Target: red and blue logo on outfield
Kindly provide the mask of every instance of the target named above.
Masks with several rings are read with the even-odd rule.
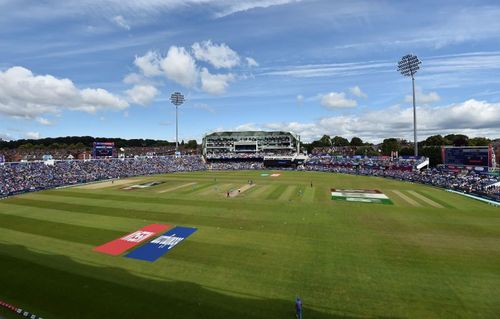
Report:
[[[146,244],[134,250],[124,257],[142,260],[151,262],[155,261],[173,248],[197,230],[196,228],[178,226],[170,230],[166,233],[158,237]]]
[[[172,227],[171,225],[155,224],[151,224],[140,229],[134,232],[100,246],[94,248],[94,251],[112,255],[117,255],[121,254],[130,249],[138,245],[148,239],[158,234],[163,232]]]

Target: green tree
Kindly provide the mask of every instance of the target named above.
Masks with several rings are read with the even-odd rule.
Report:
[[[413,156],[414,154],[414,148],[412,146],[408,146],[406,147],[402,147],[398,152],[399,155],[402,156]]]
[[[26,143],[21,145],[20,144],[19,149],[32,149],[34,148],[33,144],[29,143]]]
[[[334,146],[340,147],[343,146],[349,146],[349,141],[345,138],[339,136],[335,136],[332,140]]]
[[[198,145],[196,140],[189,140],[186,145],[186,148],[191,149],[196,149]]]
[[[332,141],[329,135],[323,135],[319,141],[323,147],[327,147],[332,145]]]
[[[424,156],[429,158],[430,166],[434,167],[439,164],[442,164],[442,161],[441,146],[425,146],[420,149],[419,150],[419,155]]]
[[[384,139],[381,148],[383,156],[384,155],[388,156],[390,155],[392,151],[399,151],[400,145],[399,146],[399,141],[395,138],[387,138],[389,139]]]
[[[445,138],[449,141],[448,145],[461,146],[467,146],[468,144],[468,136],[460,134],[450,134],[445,136]]]
[[[491,140],[487,138],[483,137],[476,137],[468,140],[468,145],[471,146],[488,146],[491,142]]]
[[[357,137],[353,137],[350,142],[350,145],[353,146],[363,146],[363,142],[361,138]]]
[[[451,142],[443,137],[444,136],[438,135],[432,135],[434,136],[429,136],[424,142],[425,145],[428,146],[438,146],[447,145]]]

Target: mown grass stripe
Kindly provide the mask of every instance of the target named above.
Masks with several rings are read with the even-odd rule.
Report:
[[[126,194],[106,193],[101,192],[97,193],[89,192],[75,192],[64,190],[54,190],[52,191],[36,193],[37,196],[61,196],[71,198],[71,197],[78,198],[104,200],[113,200],[123,202],[150,204],[160,204],[168,206],[187,206],[205,208],[213,206],[215,201],[211,200],[206,200],[206,197],[196,197],[191,196],[187,199],[177,197],[167,198],[157,196],[157,194],[151,194],[151,196],[145,193],[140,194],[145,196],[139,196],[130,192]],[[236,208],[241,209],[241,204],[234,201],[217,201],[217,207],[220,209],[232,209]],[[253,207],[247,209],[260,209],[265,210],[269,206],[264,203],[252,203]],[[12,200],[19,198],[29,198],[26,196],[12,198]]]
[[[290,193],[289,199],[293,200],[294,201],[301,202],[304,195],[304,186],[302,185],[297,185],[293,187],[292,186],[292,190]]]
[[[421,204],[411,197],[406,195],[400,191],[396,190],[392,190],[392,192],[398,196],[411,206],[417,207],[421,207],[422,206]]]
[[[254,192],[255,192],[255,191],[258,187],[258,185],[257,184],[253,184],[252,186],[243,193],[240,195],[239,196],[243,197],[247,197]]]
[[[119,237],[124,235],[124,233],[119,231],[114,231],[91,227],[79,226],[68,224],[46,221],[24,217],[0,214],[0,223],[1,227],[21,232],[44,236],[74,242],[93,245],[97,245]]]
[[[408,202],[407,202],[401,197],[392,191],[390,190],[389,190],[384,191],[384,192],[394,204],[407,207],[408,206]]]
[[[283,201],[288,201],[293,197],[294,193],[294,191],[296,187],[292,185],[288,185],[285,190],[278,198],[278,200]]]
[[[302,201],[308,203],[312,203],[314,200],[314,188],[310,187],[310,185],[304,187],[304,191]]]
[[[327,201],[331,199],[331,194],[330,189],[322,185],[315,185],[313,186],[314,196],[314,200],[317,201]]]
[[[441,200],[435,196],[432,195],[429,191],[425,191],[419,190],[420,191],[415,191],[425,196],[437,203],[438,203],[447,208],[455,208],[453,205],[449,204],[449,202]]]
[[[255,188],[254,186],[254,191],[247,196],[249,198],[256,199],[260,198],[265,197],[265,195],[269,193],[272,188],[272,185],[268,184],[266,184],[260,183],[262,184],[257,184]]]
[[[191,182],[189,183],[175,184],[175,186],[174,186],[170,184],[168,188],[163,187],[162,189],[157,191],[157,193],[163,193],[172,192],[189,186],[193,186],[198,183],[194,182]]]
[[[198,184],[193,187],[181,190],[174,192],[177,194],[187,195],[188,194],[195,194],[200,192],[210,187],[215,185],[215,183],[213,182],[208,183]]]
[[[164,212],[158,212],[134,209],[117,208],[96,206],[77,204],[64,203],[60,202],[54,205],[54,202],[28,199],[18,197],[8,201],[12,205],[16,205],[57,210],[69,212],[76,212],[101,215],[136,218],[142,218],[156,222],[162,222],[187,226],[208,226],[232,229],[259,230],[262,223],[267,226],[265,231],[270,232],[278,232],[286,230],[280,230],[281,222],[277,221],[269,221],[241,218],[237,218],[230,215],[227,217],[194,215],[182,213]]]
[[[443,206],[438,203],[437,203],[423,195],[415,191],[411,190],[408,191],[408,192],[417,198],[429,205],[435,208],[444,208]]]
[[[122,231],[126,232],[130,230],[142,227],[147,220],[142,219],[121,217],[113,217],[102,215],[88,214],[84,213],[61,211],[56,210],[39,208],[34,210],[29,207],[24,207],[6,204],[1,205],[7,209],[3,210],[0,210],[0,214],[10,215],[24,217],[39,220],[44,220],[57,223],[71,224],[77,226],[91,227],[116,231]]]
[[[283,184],[278,184],[273,191],[266,196],[266,199],[271,200],[277,199],[284,193],[287,188],[287,185]]]

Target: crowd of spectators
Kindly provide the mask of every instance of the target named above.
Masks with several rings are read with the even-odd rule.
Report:
[[[357,147],[353,146],[329,146],[325,147],[316,147],[311,150],[311,154],[314,156],[327,155],[333,155],[350,156],[354,156],[357,149]]]
[[[262,161],[244,161],[242,162],[216,162],[208,164],[208,168],[212,170],[258,170],[265,169],[265,168]]]
[[[424,162],[427,159],[423,157],[418,158],[410,157],[404,157],[392,158],[388,156],[377,156],[373,157],[357,156],[342,156],[320,155],[311,155],[307,161],[308,165],[313,166],[340,167],[344,167],[349,168],[356,167],[376,169],[387,169],[411,171],[419,164]]]
[[[262,152],[247,152],[249,153],[243,152],[238,153],[232,152],[211,152],[207,153],[205,157],[209,160],[213,160],[222,159],[226,160],[237,159],[262,159],[269,156],[292,156],[294,153],[289,150],[272,150],[274,151]]]
[[[206,166],[200,156],[183,156],[177,158],[173,156],[147,158],[91,160],[85,161],[81,160],[63,161],[55,161],[49,164],[42,162],[8,163],[0,166],[0,197],[10,196],[9,195],[33,191],[69,185],[112,179],[143,175],[150,175],[164,173],[205,170]]]

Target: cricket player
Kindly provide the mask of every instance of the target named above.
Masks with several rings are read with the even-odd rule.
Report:
[[[297,319],[302,319],[302,302],[299,296],[298,298],[298,295],[295,302],[296,314]]]

